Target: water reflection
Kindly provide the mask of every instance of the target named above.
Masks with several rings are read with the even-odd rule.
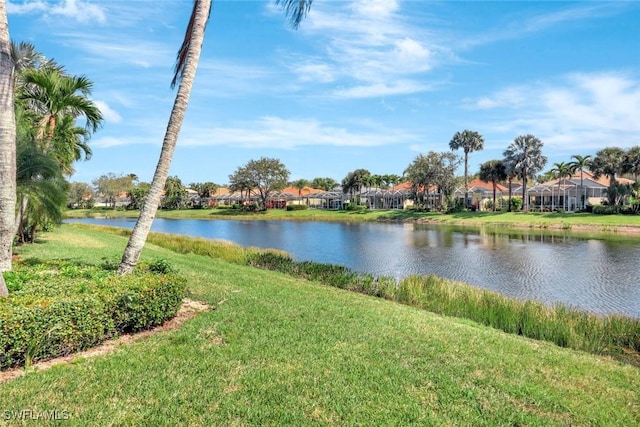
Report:
[[[415,274],[434,274],[492,289],[512,297],[537,299],[549,303],[559,302],[599,313],[623,313],[640,317],[640,275],[637,270],[640,257],[640,241],[620,242],[577,237],[564,233],[547,233],[542,230],[497,232],[490,229],[475,229],[414,224],[297,222],[293,221],[176,220],[155,219],[152,230],[157,231],[233,241],[241,245],[285,250],[297,259],[344,265],[356,271],[400,278]],[[132,227],[134,222],[129,219],[81,219],[80,222]]]

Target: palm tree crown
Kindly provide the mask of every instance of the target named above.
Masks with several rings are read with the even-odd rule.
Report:
[[[484,142],[483,138],[477,131],[463,130],[465,131],[455,133],[449,144],[450,150],[457,150],[462,148],[464,152],[464,168],[465,190],[465,207],[468,202],[468,155],[472,152],[482,150]]]
[[[54,134],[57,122],[61,121],[63,116],[70,116],[74,118],[83,117],[86,121],[86,129],[92,132],[97,131],[103,119],[102,114],[94,102],[89,99],[93,86],[93,82],[84,76],[69,76],[62,73],[56,68],[45,68],[41,69],[27,69],[22,74],[24,85],[19,96],[20,100],[30,109],[41,115],[38,138],[46,137],[49,143]]]
[[[522,192],[523,202],[523,210],[528,210],[528,201],[526,195],[527,178],[535,179],[536,174],[542,170],[546,164],[547,158],[543,156],[541,151],[543,144],[541,140],[530,134],[517,136],[514,140],[504,152],[505,162],[508,172],[510,171],[523,180]]]

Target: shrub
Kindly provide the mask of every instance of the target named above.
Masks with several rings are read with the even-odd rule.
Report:
[[[287,204],[286,209],[288,211],[292,211],[307,210],[308,208],[308,206],[304,204]]]
[[[0,300],[0,369],[29,364],[35,361],[66,355],[86,349],[121,333],[145,329],[162,323],[175,315],[181,304],[185,289],[185,281],[173,274],[161,275],[148,272],[138,272],[125,276],[115,276],[113,272],[102,268],[57,261],[28,266],[17,264],[14,272],[6,275],[7,282],[13,291],[9,298]]]

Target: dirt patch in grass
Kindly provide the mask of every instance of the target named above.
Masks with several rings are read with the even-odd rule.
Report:
[[[75,360],[81,358],[89,358],[111,353],[119,346],[133,343],[140,339],[148,337],[164,331],[176,329],[188,320],[196,316],[198,313],[210,310],[212,307],[202,302],[185,298],[181,307],[177,312],[176,316],[163,324],[152,329],[131,334],[127,334],[111,340],[108,340],[97,346],[81,352],[36,363],[28,368],[20,367],[5,371],[0,371],[0,384],[14,379],[32,372],[45,370],[57,365],[70,363]]]

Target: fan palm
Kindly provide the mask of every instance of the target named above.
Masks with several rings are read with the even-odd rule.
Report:
[[[528,198],[526,197],[527,179],[535,179],[536,174],[542,170],[546,164],[547,158],[543,156],[541,151],[543,144],[541,140],[530,134],[517,136],[514,140],[503,153],[508,171],[513,171],[514,174],[522,179],[522,186],[523,208],[524,212],[528,210]]]
[[[467,130],[455,133],[449,144],[450,150],[457,150],[462,148],[464,152],[464,169],[465,191],[465,207],[468,207],[468,157],[471,152],[482,150],[484,142],[483,137],[478,132]]]

